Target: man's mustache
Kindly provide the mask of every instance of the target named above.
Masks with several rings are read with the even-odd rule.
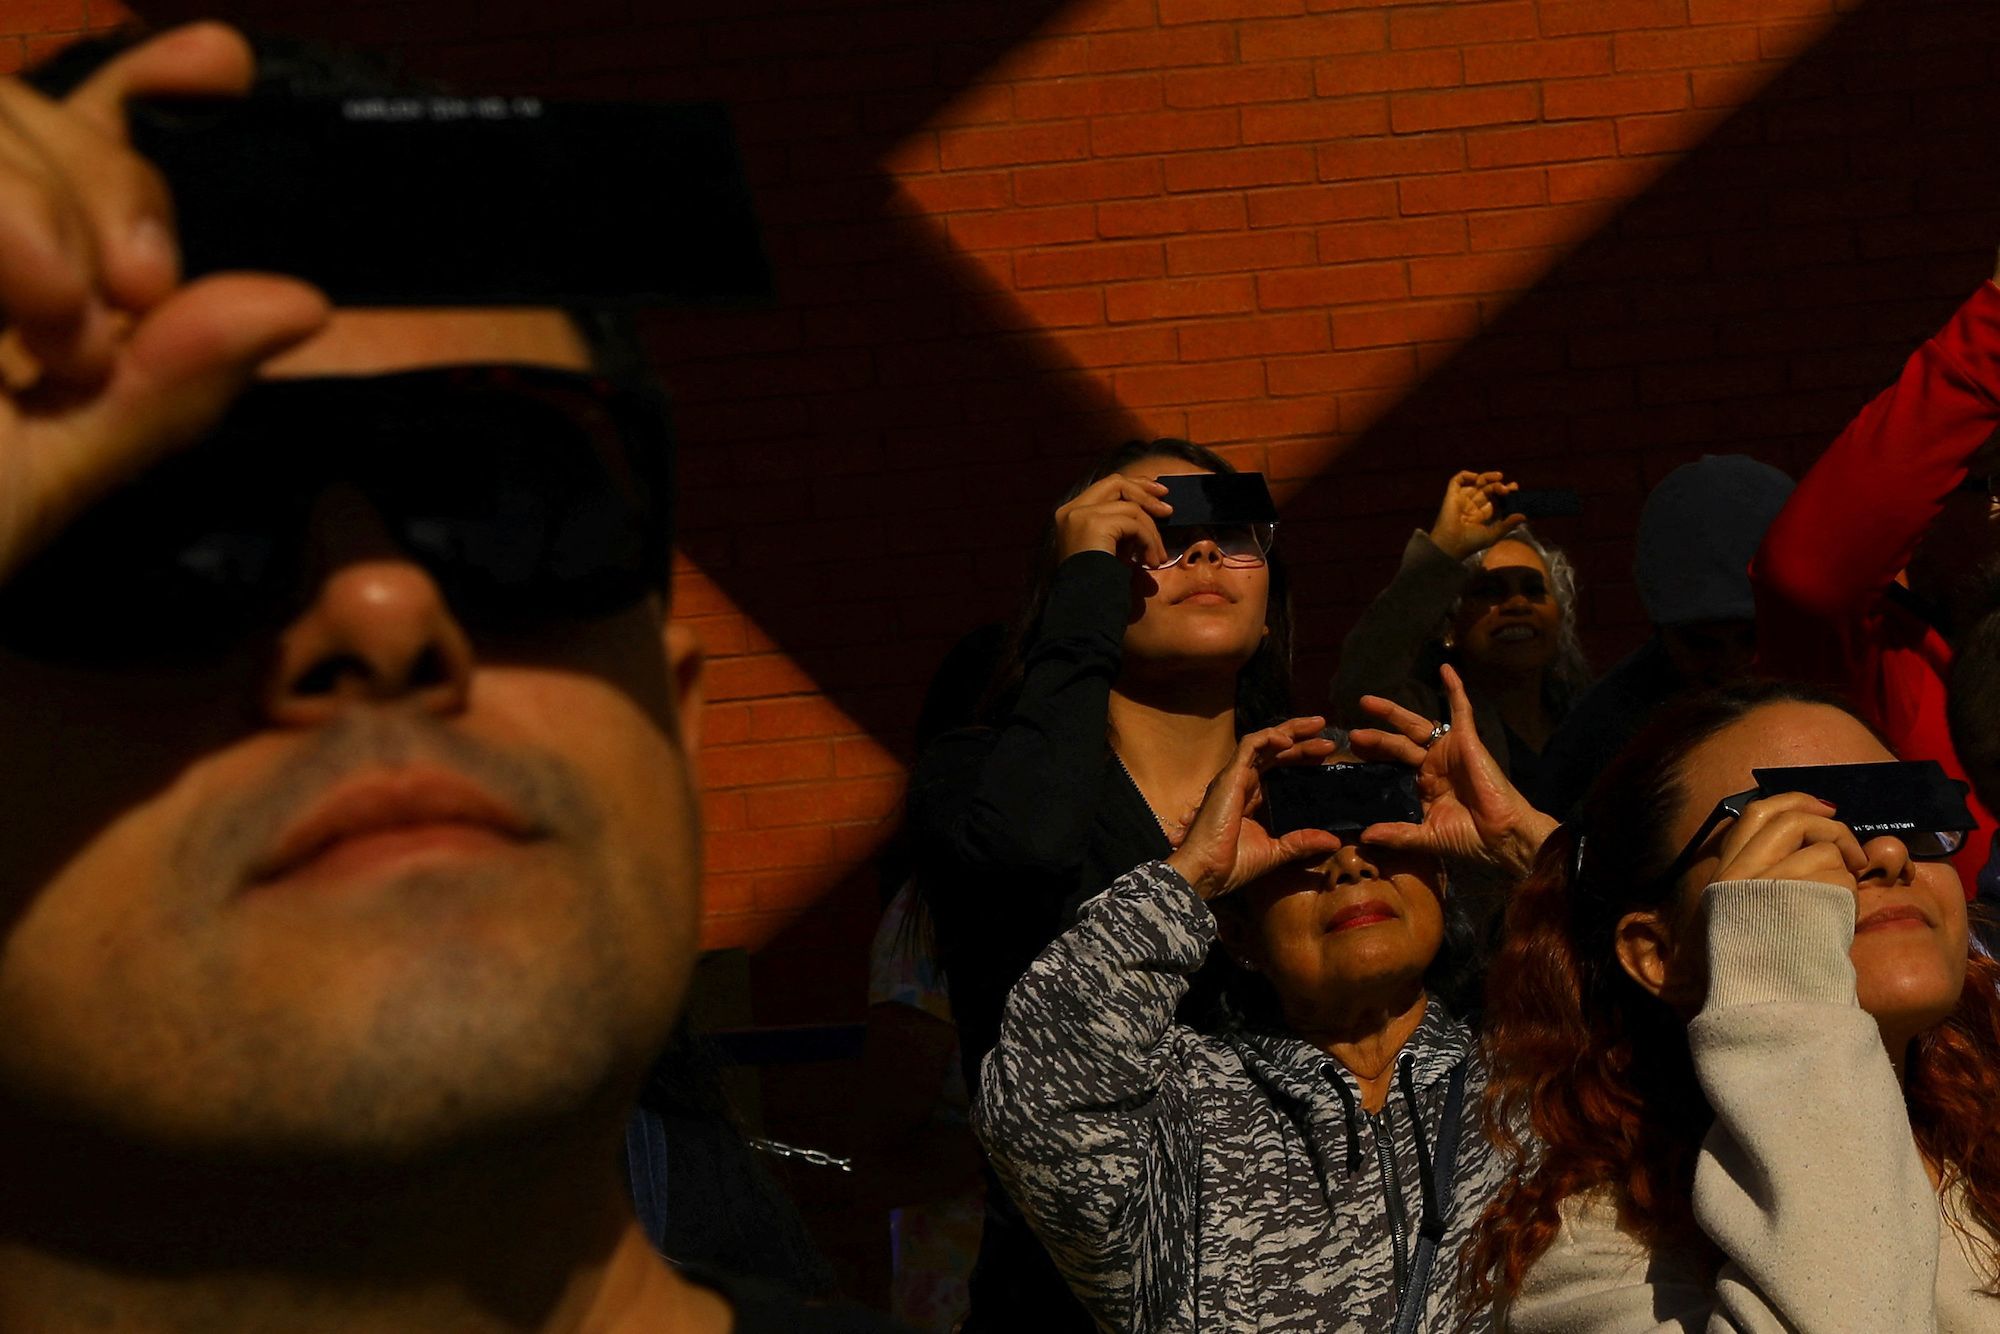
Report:
[[[316,731],[249,790],[208,804],[187,823],[170,856],[180,874],[233,891],[251,879],[254,867],[268,857],[284,832],[330,789],[359,774],[421,765],[441,769],[467,780],[520,815],[536,831],[572,845],[591,845],[601,824],[598,806],[584,780],[568,762],[548,752],[504,748],[474,738],[425,714],[353,710]]]

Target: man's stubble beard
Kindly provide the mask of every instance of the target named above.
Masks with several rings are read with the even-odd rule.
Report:
[[[157,1142],[174,1154],[229,1163],[370,1168],[542,1133],[596,1104],[614,1105],[664,1039],[694,945],[648,958],[660,924],[638,914],[668,903],[682,918],[664,930],[692,935],[692,867],[618,842],[590,785],[566,760],[543,751],[495,747],[421,715],[355,713],[317,733],[245,796],[206,804],[173,841],[158,901],[178,905],[170,942],[187,954],[164,970],[168,995],[128,998],[145,1022],[88,1059],[123,1061],[127,1097],[100,1111],[113,1134]],[[414,763],[436,764],[467,777],[526,815],[547,837],[489,860],[412,869],[334,903],[279,903],[282,913],[329,932],[323,948],[291,946],[255,896],[343,895],[348,885],[243,888],[244,874],[290,820],[348,774]]]

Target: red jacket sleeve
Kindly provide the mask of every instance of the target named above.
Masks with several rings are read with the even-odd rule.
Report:
[[[1829,676],[1823,640],[1801,644],[1792,637],[1810,621],[1828,629],[1876,613],[1883,592],[1903,569],[1946,498],[1964,477],[1968,461],[2000,425],[2000,287],[1988,282],[1908,359],[1897,381],[1872,401],[1808,471],[1768,531],[1751,569],[1757,599],[1767,668],[1781,675]]]

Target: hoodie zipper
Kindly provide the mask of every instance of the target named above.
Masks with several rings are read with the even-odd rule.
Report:
[[[1368,1114],[1383,1172],[1393,1257],[1395,1290],[1400,1305],[1408,1283],[1407,1227],[1399,1179],[1392,1149],[1389,1121],[1389,1108],[1386,1102],[1381,1112]]]

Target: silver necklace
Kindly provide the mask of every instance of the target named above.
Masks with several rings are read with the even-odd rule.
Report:
[[[1124,776],[1141,798],[1164,836],[1170,844],[1174,843],[1178,834],[1184,831],[1184,827],[1173,825],[1154,808],[1114,745],[1111,748],[1113,757]]]

